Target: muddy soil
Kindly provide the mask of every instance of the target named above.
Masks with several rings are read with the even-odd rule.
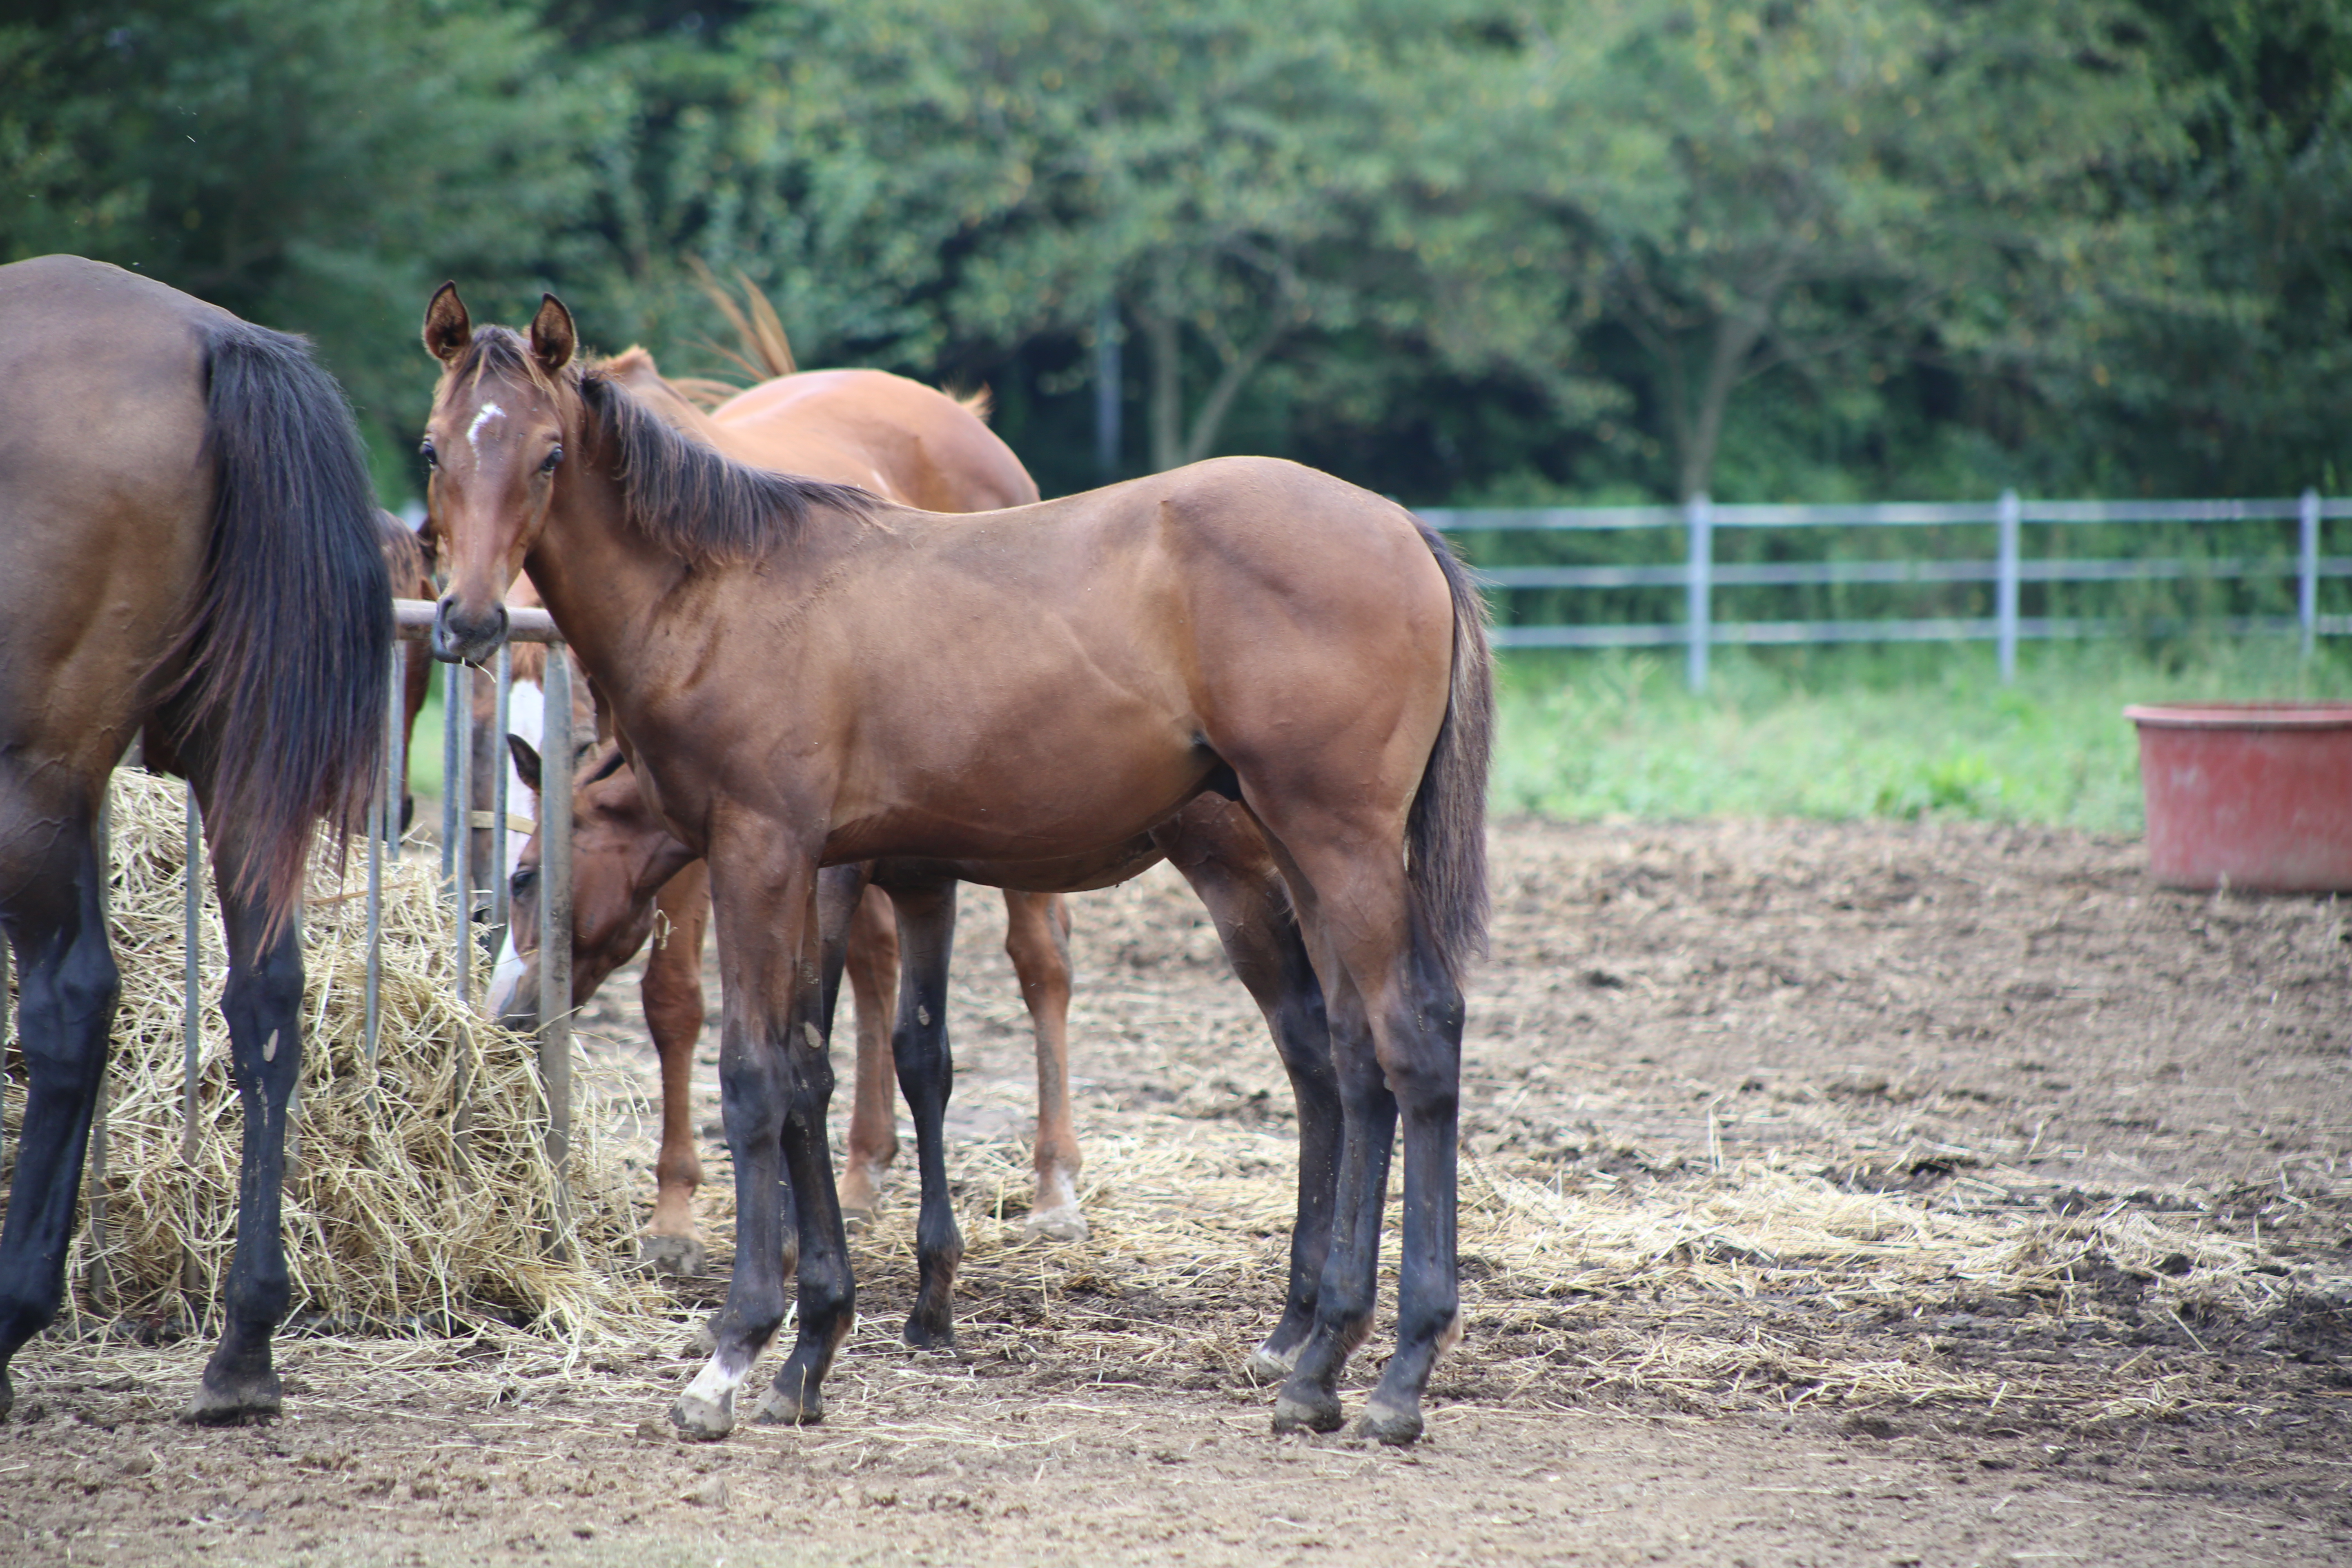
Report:
[[[1474,993],[1463,1079],[1466,1184],[1663,1222],[1759,1193],[1805,1192],[2028,1237],[2137,1224],[2182,1248],[2156,1261],[1937,1266],[1928,1245],[1818,1260],[1606,1251],[1564,1268],[1475,1203],[1462,1222],[1468,1335],[1433,1384],[1429,1437],[1408,1453],[1268,1433],[1268,1395],[1240,1376],[1240,1358],[1272,1319],[1291,1125],[1281,1073],[1196,904],[1165,874],[1077,900],[1073,1063],[1097,1235],[1066,1248],[1018,1247],[1030,1051],[992,895],[967,889],[954,1005],[958,1191],[970,1237],[957,1349],[918,1355],[895,1342],[912,1289],[909,1173],[857,1251],[863,1315],[815,1429],[747,1428],[718,1447],[675,1442],[661,1414],[693,1367],[680,1339],[576,1363],[498,1337],[385,1342],[289,1336],[289,1415],[274,1426],[214,1433],[174,1424],[204,1352],[53,1331],[18,1358],[19,1412],[0,1432],[0,1562],[405,1563],[1539,1562],[1780,1563],[2343,1563],[2352,1552],[2352,949],[2334,900],[2171,894],[2147,883],[2137,844],[2036,829],[1946,824],[1515,825],[1496,834],[1496,943]],[[586,1021],[597,1059],[642,1081],[649,1057],[624,975]],[[722,1262],[725,1163],[709,1137],[705,1220]],[[719,1291],[707,1279],[678,1287],[680,1324]],[[2225,1255],[2244,1266],[2206,1293],[2185,1292]],[[1355,1400],[1374,1374],[1385,1324],[1349,1379]],[[701,1116],[716,1122],[714,1058],[704,1052]]]

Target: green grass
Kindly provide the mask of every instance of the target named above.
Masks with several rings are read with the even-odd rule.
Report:
[[[2121,713],[2126,703],[2192,699],[2239,700],[2352,697],[2352,657],[2326,647],[2306,664],[2288,639],[2142,647],[2121,642],[2023,647],[2015,684],[2000,684],[1991,648],[1979,645],[1717,651],[1706,696],[1686,692],[1682,652],[1505,655],[1500,671],[1500,730],[1493,797],[1496,809],[1570,818],[1772,816],[1847,818],[1938,814],[2066,825],[2104,832],[2138,832],[2144,823],[2134,729]]]

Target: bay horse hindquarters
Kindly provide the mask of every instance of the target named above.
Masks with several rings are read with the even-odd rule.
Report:
[[[299,1064],[302,973],[296,914],[315,821],[356,826],[381,762],[392,611],[374,508],[349,407],[299,340],[257,327],[151,280],[79,258],[51,257],[0,268],[0,917],[21,972],[18,1027],[28,1087],[0,1255],[0,1414],[8,1407],[7,1361],[56,1314],[119,983],[104,922],[96,819],[110,773],[134,734],[146,734],[148,764],[183,771],[194,784],[210,837],[231,963],[223,999],[246,1121],[236,1247],[225,1290],[225,1330],[191,1415],[215,1421],[275,1412],[279,1399],[268,1343],[290,1293],[278,1232],[286,1104]]]
[[[427,309],[425,341],[445,366],[427,428],[427,457],[452,570],[435,627],[437,655],[478,660],[504,637],[503,587],[524,564],[639,756],[645,788],[682,843],[710,860],[724,999],[720,1089],[738,1187],[738,1252],[715,1352],[677,1404],[681,1426],[721,1433],[760,1351],[784,1321],[783,1184],[798,1229],[798,1336],[762,1412],[804,1421],[852,1318],[855,1300],[824,1128],[832,1073],[822,1051],[818,868],[888,857],[1031,864],[1097,854],[1150,830],[1204,789],[1235,790],[1268,836],[1328,998],[1344,1124],[1336,1226],[1312,1329],[1276,1405],[1277,1425],[1336,1426],[1339,1368],[1370,1330],[1389,1148],[1402,1113],[1406,1170],[1399,1344],[1366,1415],[1376,1436],[1410,1441],[1433,1360],[1455,1330],[1454,1150],[1463,973],[1484,933],[1483,798],[1491,689],[1479,603],[1460,565],[1401,507],[1323,474],[1274,459],[1226,458],[980,519],[931,517],[842,487],[744,468],[669,429],[593,365],[575,364],[573,321],[551,296],[525,334],[473,325],[449,287]]]

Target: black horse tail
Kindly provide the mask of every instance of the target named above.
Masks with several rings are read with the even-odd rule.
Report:
[[[1494,720],[1493,668],[1486,634],[1487,608],[1476,584],[1448,542],[1416,519],[1416,526],[1445,577],[1454,613],[1453,659],[1447,709],[1410,811],[1407,828],[1407,868],[1420,916],[1444,973],[1459,987],[1470,963],[1486,953],[1490,898],[1486,874],[1485,817]]]
[[[272,932],[298,907],[315,825],[322,817],[343,842],[362,823],[383,764],[393,610],[376,507],[352,415],[337,383],[311,359],[305,340],[233,320],[205,326],[207,448],[215,469],[215,500],[198,598],[179,654],[186,662],[172,698],[174,739],[186,760],[207,775],[206,805],[220,834],[233,833],[247,846],[239,895],[263,901]]]

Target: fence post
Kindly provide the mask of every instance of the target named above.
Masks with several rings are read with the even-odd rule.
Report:
[[[1997,623],[1999,674],[2002,684],[2015,681],[2019,616],[2021,533],[2021,508],[2016,490],[2005,489],[1999,497],[1998,514]]]
[[[193,785],[186,786],[184,802],[184,1004],[183,1159],[194,1162],[197,1142],[197,1106],[201,1043],[201,988],[203,973],[202,931],[202,845],[200,810]]]
[[[2302,656],[2307,658],[2315,652],[2316,630],[2316,608],[2319,561],[2320,510],[2318,492],[2307,488],[2301,495],[2299,510],[2300,545],[2298,612],[2300,626]]]
[[[471,865],[472,786],[471,668],[457,662],[445,667],[448,675],[446,689],[449,718],[446,727],[448,740],[444,760],[444,819],[453,836],[444,848],[444,866],[457,910],[454,952],[456,994],[461,1005],[471,1003],[473,954],[473,872]]]
[[[490,864],[484,870],[490,890],[490,930],[486,946],[497,952],[504,940],[509,921],[508,843],[509,774],[508,735],[511,721],[512,643],[502,643],[497,654],[493,733],[488,763],[493,771]]]
[[[545,709],[539,819],[541,828],[539,1035],[540,1066],[550,1115],[545,1151],[557,1181],[551,1250],[560,1258],[572,1256],[568,1162],[571,1120],[572,952],[572,692],[568,654],[562,643],[550,643],[543,688]]]
[[[1685,504],[1688,537],[1686,633],[1687,642],[1687,682],[1692,693],[1703,693],[1706,685],[1711,629],[1712,521],[1710,498],[1703,492],[1690,497]]]

